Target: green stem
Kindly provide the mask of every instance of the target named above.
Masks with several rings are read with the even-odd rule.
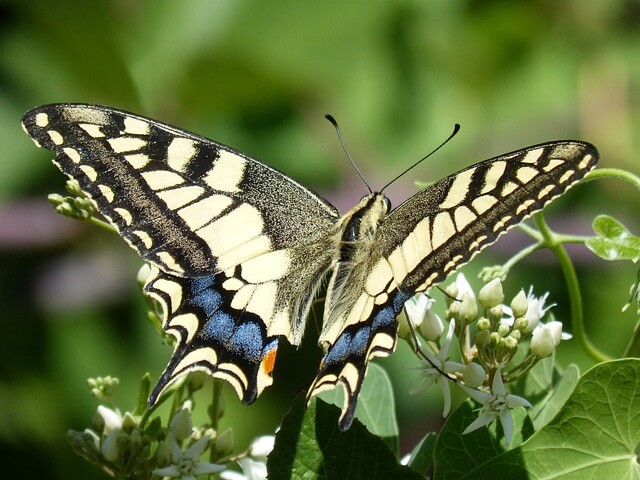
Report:
[[[601,179],[616,179],[624,181],[631,184],[638,190],[640,190],[640,177],[622,169],[608,168],[603,168],[594,170],[588,173],[582,180],[583,183]]]
[[[527,256],[536,251],[544,247],[543,243],[539,242],[531,245],[521,250],[513,256],[502,265],[502,268],[507,272],[518,262]]]
[[[113,233],[117,234],[118,232],[116,228],[110,224],[93,216],[92,216],[84,221],[86,221],[86,222],[101,228],[110,232]]]
[[[584,326],[584,319],[582,299],[577,275],[569,256],[562,244],[558,240],[546,223],[541,213],[535,215],[535,221],[537,226],[545,241],[546,246],[554,253],[560,264],[565,280],[570,302],[571,322],[574,336],[588,354],[596,361],[601,362],[611,358],[602,352],[593,345],[588,338]]]
[[[542,242],[542,236],[539,231],[531,227],[526,223],[522,222],[518,226],[523,232],[530,236],[538,242]]]

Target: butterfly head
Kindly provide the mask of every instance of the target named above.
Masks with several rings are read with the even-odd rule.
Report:
[[[343,221],[347,223],[343,230],[342,242],[353,242],[374,237],[378,227],[384,218],[391,210],[391,202],[383,193],[372,193],[364,196],[354,208],[343,217]]]

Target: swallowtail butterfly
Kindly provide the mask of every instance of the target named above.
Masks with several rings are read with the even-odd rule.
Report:
[[[599,154],[591,144],[573,141],[557,141],[533,146],[472,165],[427,187],[393,210],[383,193],[370,193],[343,216],[330,203],[282,173],[230,147],[160,122],[108,107],[82,104],[56,104],[39,107],[25,114],[22,125],[37,145],[55,151],[54,164],[64,173],[78,182],[96,208],[153,269],[143,289],[162,305],[164,328],[178,339],[173,356],[148,400],[152,405],[174,379],[192,370],[202,370],[231,384],[245,404],[252,403],[271,382],[280,335],[296,346],[300,343],[311,302],[324,278],[329,275],[320,343],[326,350],[308,396],[341,384],[347,394],[339,425],[344,431],[352,422],[358,395],[370,358],[392,354],[396,344],[397,316],[408,298],[439,282],[512,227],[566,191],[596,165]]]

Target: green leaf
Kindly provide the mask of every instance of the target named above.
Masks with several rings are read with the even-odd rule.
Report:
[[[419,480],[423,477],[408,467],[399,464],[396,456],[384,441],[372,434],[356,419],[350,429],[345,432],[339,431],[338,426],[339,411],[337,407],[328,404],[314,397],[306,409],[305,394],[300,394],[296,398],[289,412],[285,415],[280,429],[276,435],[274,449],[268,457],[267,466],[269,480],[292,479],[302,479],[306,480],[319,479],[398,479]]]
[[[473,411],[469,402],[465,402],[449,416],[439,436],[435,446],[434,455],[435,468],[434,473],[434,479],[460,479],[470,472],[473,472],[485,462],[502,453],[504,449],[497,438],[486,428],[481,428],[465,435],[461,433],[477,418],[478,413]]]
[[[391,381],[385,370],[375,363],[371,363],[369,367],[360,392],[355,413],[355,417],[361,421],[371,433],[383,439],[397,455],[399,450],[398,435],[398,426],[395,411],[395,403]],[[318,396],[326,402],[341,407],[344,401],[344,388],[334,388],[333,390],[323,392]]]
[[[137,404],[136,408],[133,413],[136,415],[142,415],[146,411],[148,407],[147,400],[148,399],[151,387],[151,381],[150,374],[147,372],[142,378],[140,382]]]
[[[417,472],[425,476],[433,463],[433,454],[437,437],[436,433],[432,432],[426,435],[413,450],[408,461],[407,465]]]
[[[496,455],[499,449],[488,429],[482,429],[471,434],[477,442],[474,447],[470,441],[464,442],[468,450],[456,451],[449,448],[446,452],[448,458],[460,460],[454,463],[438,462],[442,455],[440,441],[436,445],[436,478],[454,478],[495,479],[498,471],[503,478],[517,479],[534,478],[539,480],[560,478],[582,480],[586,478],[612,478],[619,479],[640,478],[640,470],[635,451],[640,441],[640,359],[624,359],[600,364],[587,371],[581,378],[564,406],[548,424],[518,448]],[[474,460],[475,468],[462,470],[470,465],[469,458]],[[465,415],[470,413],[469,407],[465,407]]]
[[[536,431],[538,430],[554,417],[563,406],[573,390],[579,379],[579,369],[574,364],[570,365],[564,370],[559,369],[555,361],[555,354],[542,360],[523,378],[515,383],[512,392],[529,400],[534,407],[527,411]]]
[[[585,245],[593,252],[600,257],[606,260],[631,260],[635,263],[640,257],[640,238],[633,235],[620,223],[612,217],[604,215],[597,216],[593,223],[594,232],[599,236],[587,239]]]

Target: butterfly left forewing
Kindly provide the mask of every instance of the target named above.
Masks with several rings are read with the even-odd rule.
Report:
[[[370,359],[376,356],[388,356],[395,348],[397,324],[396,317],[409,297],[440,281],[498,238],[503,233],[566,191],[596,165],[599,156],[594,147],[585,143],[564,141],[544,144],[507,154],[479,163],[435,183],[412,197],[386,217],[380,225],[375,246],[362,264],[353,268],[356,276],[363,275],[362,281],[348,293],[352,306],[346,313],[329,318],[321,338],[328,346],[319,371],[309,392],[309,396],[342,383],[347,394],[340,421],[341,428],[346,430],[352,421],[359,391]]]

